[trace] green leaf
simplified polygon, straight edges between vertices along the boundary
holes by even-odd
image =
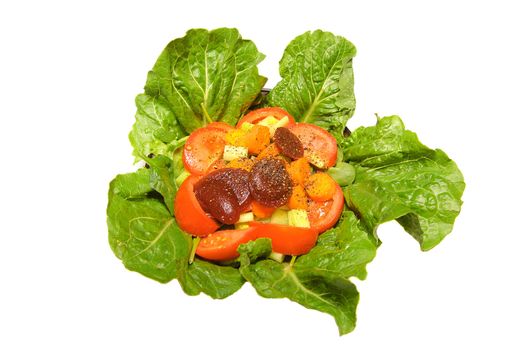
[[[174,150],[177,146],[177,141],[182,138],[185,134],[179,125],[174,114],[169,106],[158,97],[154,97],[143,94],[137,96],[135,101],[137,109],[135,117],[136,120],[129,135],[130,142],[134,148],[133,154],[137,159],[146,159],[150,154],[167,156],[171,158]]]
[[[199,259],[195,259],[192,264],[188,266],[185,278],[179,278],[181,285],[186,292],[191,295],[195,295],[203,292],[211,297],[215,299],[223,299],[233,294],[241,288],[245,281],[237,268],[226,266],[221,266],[205,261]]]
[[[339,185],[343,187],[352,184],[355,178],[355,170],[354,166],[348,163],[343,162],[339,162],[333,167],[329,168],[327,172]]]
[[[302,305],[307,308],[325,312],[333,316],[338,326],[341,335],[351,332],[354,328],[356,323],[356,309],[359,297],[356,287],[347,279],[319,273],[309,268],[293,267],[286,263],[279,263],[272,260],[262,260],[253,264],[241,266],[240,270],[243,277],[253,285],[259,295],[268,298],[287,298]]]
[[[150,186],[163,196],[165,204],[172,215],[174,212],[174,201],[178,188],[175,182],[175,180],[182,170],[178,168],[170,158],[160,155],[159,155],[147,160],[151,170],[150,181]]]
[[[365,266],[374,259],[376,252],[376,243],[352,212],[344,212],[338,225],[334,228],[320,235],[316,245],[310,252],[298,258],[294,266],[296,268],[307,268],[320,274],[331,276],[346,278],[353,276],[363,280],[367,274]]]
[[[191,245],[191,237],[179,229],[174,218],[155,192],[149,187],[150,175],[144,168],[135,173],[118,175],[110,184],[107,218],[110,245],[115,254],[129,270],[136,271],[148,277],[164,283],[170,281],[186,268]]]
[[[423,145],[418,139],[417,135],[410,131],[406,130],[402,120],[397,116],[390,116],[378,119],[376,126],[372,127],[360,127],[353,132],[350,137],[345,142],[345,146],[343,147],[344,157],[345,161],[353,161],[363,167],[377,167],[408,160],[423,156],[432,155],[434,151]]]
[[[159,57],[153,68],[149,73],[145,88],[146,95],[158,98],[168,106],[187,133],[212,121],[223,121],[233,125],[257,97],[266,80],[258,74],[257,64],[265,57],[257,49],[253,42],[242,39],[237,29],[220,28],[212,31],[208,31],[204,29],[193,29],[188,31],[185,37],[176,39],[169,43]]]
[[[262,258],[267,258],[271,254],[272,250],[272,243],[271,239],[267,238],[260,238],[240,245],[237,250],[240,255],[239,260],[241,264],[249,264],[254,262]]]
[[[396,219],[420,244],[422,250],[429,250],[438,244],[452,230],[454,222],[460,211],[462,203],[461,197],[465,186],[462,174],[454,162],[442,150],[432,150],[422,145],[414,133],[407,131],[399,117],[393,116],[379,119],[377,126],[359,129],[352,134],[351,141],[345,151],[345,158],[357,163],[355,182],[346,189],[346,198],[349,205],[359,212],[364,223],[372,232],[381,223]]]
[[[352,59],[356,53],[356,49],[354,45],[343,37],[336,36],[331,33],[318,30],[313,32],[307,32],[297,37],[288,45],[280,62],[280,74],[282,79],[269,94],[269,105],[282,107],[294,116],[297,121],[316,124],[332,132],[340,140],[345,126],[355,109],[354,80],[352,65]]]

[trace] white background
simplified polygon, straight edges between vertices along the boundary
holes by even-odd
[[[180,349],[184,348],[231,349],[305,348],[362,349],[398,348],[411,349],[526,349],[524,332],[526,317],[524,200],[526,196],[524,175],[526,71],[524,12],[517,1],[440,1],[433,5],[422,1],[302,1],[207,2],[196,1],[101,2],[7,1],[0,4],[0,144],[1,148],[0,295],[0,349]],[[278,80],[278,62],[288,41],[307,30],[321,28],[346,37],[359,48],[355,63],[357,111],[349,126],[373,125],[375,115],[401,114],[407,127],[416,132],[426,145],[443,148],[458,164],[466,177],[465,203],[452,234],[431,252],[421,253],[415,241],[395,224],[383,225],[378,233],[384,242],[370,266],[368,280],[356,283],[361,293],[356,331],[340,338],[331,316],[303,308],[285,299],[263,299],[248,285],[224,301],[185,296],[176,281],[163,285],[126,270],[108,247],[105,212],[108,183],[116,174],[134,169],[127,135],[135,118],[134,96],[141,92],[147,73],[166,44],[190,28],[238,27],[244,37],[253,40],[267,57],[259,68],[273,86]]]

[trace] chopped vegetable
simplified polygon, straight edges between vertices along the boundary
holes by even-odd
[[[294,184],[304,186],[306,179],[310,176],[311,172],[311,168],[307,159],[305,158],[301,158],[290,163],[290,165],[286,168]]]
[[[295,227],[299,227],[310,228],[310,225],[307,211],[303,209],[293,209],[288,212],[288,224]]]
[[[297,185],[293,187],[292,194],[287,204],[290,209],[305,209],[305,211],[308,207],[308,200],[307,195],[302,185]]]
[[[317,172],[317,173],[310,175],[307,179],[305,183],[305,189],[308,195],[311,199],[315,201],[322,202],[330,200],[333,196],[336,190],[337,185],[331,177],[325,173],[321,172]]]
[[[268,127],[258,125],[254,125],[247,133],[245,137],[245,143],[248,148],[248,153],[256,155],[263,151],[270,143],[270,132]]]
[[[239,158],[244,158],[248,157],[248,149],[247,147],[237,146],[226,145],[224,146],[223,159],[226,161],[232,161]]]
[[[236,168],[243,169],[247,171],[251,170],[254,164],[254,160],[253,160],[249,158],[236,158],[228,163],[226,166],[230,168]]]

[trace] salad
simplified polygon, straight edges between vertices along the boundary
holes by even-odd
[[[126,268],[163,283],[176,279],[188,296],[203,293],[220,300],[233,294],[248,281],[263,298],[287,298],[306,307],[333,315],[341,335],[355,329],[359,293],[350,278],[366,279],[366,264],[372,261],[381,242],[376,233],[379,224],[395,219],[417,242],[423,251],[432,249],[451,232],[462,205],[461,197],[465,186],[462,174],[456,165],[442,150],[425,147],[397,116],[377,117],[376,124],[349,132],[345,126],[355,110],[354,81],[352,60],[356,53],[355,46],[344,38],[320,30],[304,33],[293,40],[286,48],[279,66],[282,80],[267,94],[262,91],[267,79],[260,75],[257,66],[264,57],[252,42],[242,38],[236,29],[220,28],[215,30],[193,29],[167,45],[148,74],[144,92],[136,97],[136,120],[129,135],[136,161],[143,161],[145,166],[132,173],[117,175],[110,183],[107,216],[110,247]]]

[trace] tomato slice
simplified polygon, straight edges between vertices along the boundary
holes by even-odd
[[[286,117],[289,119],[289,124],[294,124],[295,122],[294,118],[286,111],[279,107],[265,107],[267,108],[262,108],[251,111],[245,115],[238,121],[237,125],[238,129],[244,122],[246,122],[254,124],[264,119],[269,116],[273,116],[279,120]]]
[[[213,127],[205,127],[196,130],[190,134],[189,138],[187,139],[183,149],[183,160],[185,168],[191,173],[197,175],[201,175],[205,174],[211,165],[222,157],[225,144],[225,136],[227,131]]]
[[[311,201],[308,206],[308,216],[311,227],[313,229],[318,233],[321,233],[327,230],[336,224],[340,218],[344,203],[344,197],[343,192],[340,186],[336,183],[336,190],[332,199],[324,202]]]
[[[272,241],[272,247],[273,251],[283,254],[290,255],[299,255],[304,254],[311,250],[316,243],[318,235],[317,231],[311,228],[302,228],[285,225],[255,222],[250,222],[249,225],[256,229],[253,234],[257,238],[270,238]]]
[[[205,236],[217,230],[220,226],[214,219],[207,215],[201,207],[194,194],[194,185],[199,179],[199,177],[194,175],[189,175],[181,185],[175,198],[174,205],[174,214],[179,227],[183,230],[195,236]]]
[[[293,132],[300,140],[304,148],[305,157],[309,160],[310,163],[320,168],[326,169],[335,165],[337,158],[337,141],[331,134],[324,129],[313,124],[301,123],[297,123],[288,126],[289,130]]]
[[[223,230],[215,232],[200,240],[199,244],[197,247],[196,254],[201,257],[210,260],[220,261],[233,259],[239,256],[237,249],[239,245],[254,239],[254,233],[255,229],[250,227],[251,228],[240,230]]]
[[[213,123],[210,123],[205,127],[210,128],[214,128],[226,131],[226,132],[230,131],[234,129],[234,127],[224,122],[211,122]]]

